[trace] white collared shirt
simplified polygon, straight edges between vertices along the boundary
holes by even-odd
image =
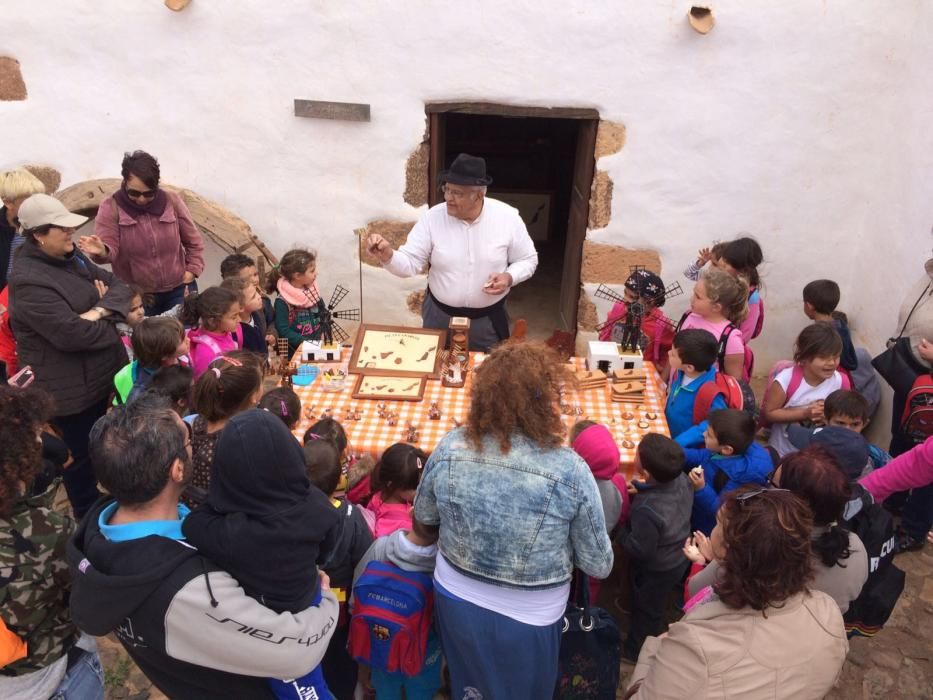
[[[429,209],[411,230],[405,244],[398,249],[384,267],[396,276],[408,277],[421,273],[429,263],[428,281],[432,294],[442,303],[453,307],[485,308],[499,301],[505,294],[491,295],[482,290],[491,274],[509,272],[513,286],[529,279],[537,267],[538,256],[525,225],[516,209],[498,200],[485,198],[481,215],[471,223],[449,216],[443,202]]]

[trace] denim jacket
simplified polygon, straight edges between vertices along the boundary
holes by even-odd
[[[422,523],[440,527],[439,550],[453,567],[468,577],[509,588],[546,589],[568,583],[575,565],[594,578],[607,578],[613,563],[613,552],[607,533],[597,484],[585,462],[569,448],[543,449],[523,435],[513,435],[509,453],[503,454],[496,440],[486,437],[479,453],[467,442],[464,429],[458,427],[443,438],[427,462],[415,501],[414,517]]]

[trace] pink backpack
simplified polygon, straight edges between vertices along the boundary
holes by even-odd
[[[775,363],[770,370],[767,383],[761,405],[762,407],[767,404],[768,396],[777,374],[790,367],[794,367],[786,392],[784,403],[785,407],[800,387],[804,379],[803,368],[792,360],[782,360]],[[848,373],[837,369],[837,373],[841,376],[841,388],[847,390],[853,387]],[[770,427],[771,423],[766,421],[762,412],[759,422],[759,427]]]

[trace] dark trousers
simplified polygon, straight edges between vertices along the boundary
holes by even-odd
[[[79,413],[65,416],[55,416],[51,422],[60,431],[74,462],[63,472],[63,482],[76,519],[80,519],[90,508],[100,495],[97,489],[97,482],[89,456],[88,443],[89,434],[94,424],[107,411],[107,398],[101,400]]]
[[[349,630],[349,622],[337,626],[322,660],[321,665],[327,685],[334,697],[338,700],[352,700],[355,687],[357,682],[358,666],[347,651],[347,645]]]
[[[170,291],[152,293],[149,297],[151,297],[150,303],[145,305],[145,316],[154,316],[165,312],[184,302],[187,293],[196,293],[198,289],[197,281],[194,281],[189,284],[182,284]]]
[[[894,494],[884,502],[889,509],[901,510],[902,519],[901,528],[914,539],[923,541],[933,522],[933,484],[924,487]],[[896,457],[918,446],[915,441],[900,431],[900,421],[907,398],[895,394],[894,399],[892,426],[892,438],[889,451],[892,457]]]
[[[664,626],[664,616],[668,599],[673,589],[681,583],[689,562],[685,562],[672,569],[665,571],[652,571],[644,569],[636,562],[629,568],[633,594],[630,630],[623,648],[624,655],[636,661],[646,637],[660,634]]]

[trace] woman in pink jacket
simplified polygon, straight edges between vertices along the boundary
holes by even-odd
[[[81,237],[77,246],[96,263],[111,263],[114,274],[124,282],[138,286],[152,296],[152,300],[146,307],[146,315],[157,315],[181,303],[188,291],[197,291],[196,279],[204,269],[203,241],[186,206],[178,195],[159,188],[160,172],[158,161],[151,155],[143,151],[124,154],[122,165],[123,180],[119,190],[101,202],[95,222],[95,235]]]
[[[875,501],[880,503],[894,493],[913,489],[910,496],[911,507],[904,509],[902,519],[895,546],[895,553],[919,549],[923,547],[924,539],[933,524],[933,437],[929,437],[923,443],[896,457],[882,468],[874,471],[860,480],[860,484],[871,493]]]

